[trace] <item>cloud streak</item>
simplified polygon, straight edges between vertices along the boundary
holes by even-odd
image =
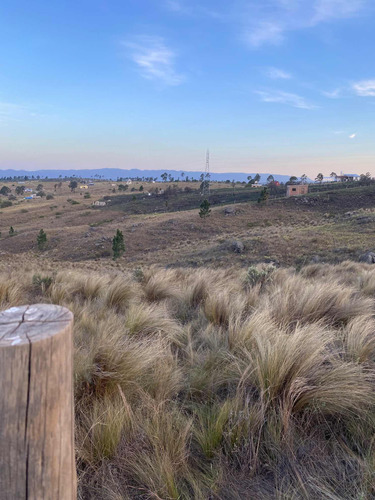
[[[135,39],[136,40],[122,42],[128,52],[128,57],[136,64],[140,71],[140,73],[145,79],[157,81],[169,86],[173,86],[180,85],[185,79],[183,75],[175,70],[175,65],[176,53],[165,44],[163,38],[150,36],[142,36]]]
[[[278,79],[285,80],[290,79],[292,78],[291,74],[281,69],[273,67],[269,67],[268,69],[267,67],[265,72],[267,76],[272,79]]]
[[[258,48],[264,45],[278,45],[282,43],[290,32],[306,29],[311,29],[323,23],[333,22],[358,15],[364,8],[369,0],[270,0],[261,4],[254,0],[244,4],[247,20],[247,25],[244,29],[243,38],[248,45],[253,48]]]
[[[364,80],[354,83],[352,87],[355,92],[358,96],[367,97],[375,97],[375,79],[370,79],[372,80]]]
[[[256,91],[255,93],[260,96],[261,100],[268,103],[276,103],[288,105],[296,108],[310,110],[316,108],[316,106],[310,103],[303,97],[297,94],[281,91]]]

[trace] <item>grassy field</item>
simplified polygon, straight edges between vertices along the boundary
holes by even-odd
[[[198,208],[202,200],[197,183],[179,183],[177,192],[170,184],[143,184],[144,192],[140,194],[138,183],[132,187],[137,191],[121,193],[117,190],[119,183],[98,182],[87,191],[78,189],[71,194],[67,182],[55,190],[53,182],[44,182],[44,192],[53,196],[50,200],[43,199],[23,200],[18,196],[11,206],[0,210],[0,253],[2,260],[11,262],[16,253],[26,260],[50,260],[56,262],[95,262],[98,268],[111,266],[111,241],[118,228],[124,233],[126,252],[116,265],[123,269],[156,264],[166,266],[243,267],[266,260],[283,265],[301,266],[313,260],[335,263],[348,259],[357,259],[360,254],[374,246],[373,234],[375,227],[374,200],[375,186],[312,193],[302,199],[271,199],[266,207],[256,203],[260,190],[237,185],[233,188],[225,184],[214,184],[211,191],[212,215],[206,220],[199,219]],[[40,229],[47,231],[48,249],[42,253],[37,250],[36,237]],[[169,188],[173,194],[148,196],[147,191]],[[240,254],[233,251],[233,243],[236,239],[242,241],[243,249]],[[92,202],[107,199],[108,205],[104,207],[93,207]],[[225,209],[235,210],[235,214],[226,215]],[[15,235],[9,236],[10,225],[15,229]]]
[[[27,303],[47,302],[66,306],[74,313],[76,434],[76,447],[80,499],[302,499],[352,500],[375,498],[375,319],[375,267],[357,262],[360,253],[375,249],[375,190],[373,186],[315,192],[299,199],[274,198],[264,206],[258,204],[259,190],[221,184],[211,186],[212,214],[204,221],[197,215],[202,198],[195,183],[180,183],[185,190],[171,186],[168,195],[147,193],[168,188],[168,184],[134,185],[135,191],[118,192],[118,183],[97,182],[87,190],[70,191],[67,182],[55,189],[54,183],[42,182],[46,197],[26,201],[20,195],[0,211],[0,309]],[[124,233],[126,251],[120,259],[112,261],[112,238],[118,228]],[[40,228],[47,232],[47,250],[38,250],[36,240]],[[106,207],[93,207],[92,202],[107,199]]]
[[[374,319],[375,269],[369,265],[347,262],[339,265],[309,265],[296,272],[293,268],[279,269],[265,265],[242,270],[169,270],[154,268],[131,273],[118,271],[95,273],[62,268],[59,272],[52,263],[31,269],[26,264],[7,271],[3,263],[0,278],[0,307],[37,302],[50,302],[68,307],[75,314],[75,371],[76,445],[80,499],[238,499],[325,498],[343,500],[373,498],[375,494],[374,444],[375,430],[374,392],[375,386],[375,324]]]

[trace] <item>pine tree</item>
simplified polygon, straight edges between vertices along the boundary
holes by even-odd
[[[115,260],[121,256],[125,251],[125,247],[123,234],[118,228],[116,234],[113,238],[112,246],[113,254],[113,260]]]
[[[42,250],[44,249],[47,243],[47,236],[43,229],[41,229],[37,237],[37,244],[39,249]]]
[[[258,203],[261,204],[266,204],[268,200],[269,197],[269,193],[267,187],[264,187],[260,193],[260,195],[258,199]]]
[[[210,216],[211,211],[209,202],[206,198],[201,204],[200,207],[199,216],[204,219]]]

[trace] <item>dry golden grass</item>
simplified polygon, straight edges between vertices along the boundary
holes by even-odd
[[[75,372],[76,442],[80,499],[202,499],[213,498],[298,499],[303,498],[362,499],[375,497],[375,317],[375,270],[371,266],[346,262],[338,266],[310,265],[297,272],[292,269],[266,270],[261,266],[246,273],[237,271],[145,269],[134,273],[99,274],[73,271],[48,274],[31,270],[0,274],[0,308],[28,302],[51,302],[69,307],[75,315]]]

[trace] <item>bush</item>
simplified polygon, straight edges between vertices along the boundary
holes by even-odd
[[[54,199],[54,196],[51,194],[49,194],[46,196],[46,200],[50,200]]]
[[[50,276],[45,276],[43,277],[39,274],[34,274],[32,278],[32,283],[35,288],[39,288],[42,293],[44,293],[51,286],[53,282],[53,278]]]
[[[5,208],[9,207],[13,205],[12,201],[8,200],[4,200],[4,201],[0,203],[0,208]]]
[[[270,276],[275,269],[274,266],[271,265],[261,268],[254,266],[249,266],[246,275],[245,282],[251,286],[254,286],[259,283],[264,284],[270,277]]]

